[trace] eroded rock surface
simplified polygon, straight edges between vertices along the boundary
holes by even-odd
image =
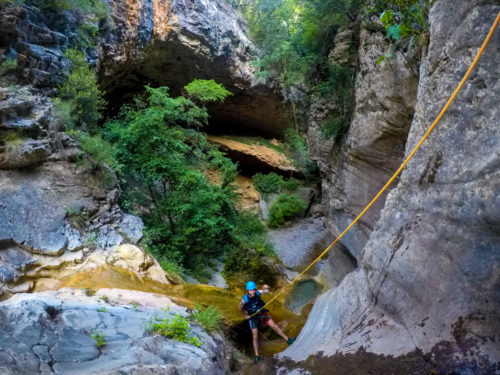
[[[163,337],[150,335],[146,329],[149,320],[177,314],[188,316],[186,309],[174,304],[166,297],[147,293],[122,290],[100,290],[93,296],[87,296],[83,290],[64,289],[57,292],[48,292],[33,294],[19,294],[6,301],[0,303],[0,373],[5,374],[119,374],[200,374],[225,374],[228,367],[228,356],[222,338],[218,336],[210,336],[193,324],[191,334],[204,343],[198,347]],[[104,334],[105,345],[98,349],[92,336],[93,332]],[[168,312],[162,311],[166,307],[170,308]],[[107,303],[101,300],[105,295]]]
[[[360,346],[370,353],[402,356],[420,349],[423,353],[434,352],[436,368],[475,374],[488,374],[498,370],[500,359],[499,281],[500,243],[498,228],[500,223],[498,194],[500,190],[499,157],[500,143],[499,98],[491,93],[500,91],[498,55],[500,41],[498,29],[478,65],[454,103],[403,173],[399,185],[390,192],[378,223],[363,251],[358,254],[361,268],[345,278],[339,287],[319,297],[296,343],[282,354],[300,362],[312,355],[332,356],[336,353],[355,353]],[[492,3],[476,0],[459,3],[449,0],[434,2],[430,12],[430,44],[427,57],[423,62],[416,109],[407,144],[406,154],[412,149],[441,109],[476,54],[500,8]]]
[[[379,65],[377,61],[389,46],[382,32],[373,30],[373,25],[366,23],[361,26],[359,38],[359,70],[356,75],[354,115],[344,145],[336,145],[334,140],[323,140],[319,126],[326,120],[328,104],[320,102],[312,104],[308,135],[308,141],[312,157],[317,160],[324,177],[322,181],[323,203],[330,230],[336,236],[345,229],[382,187],[402,161],[407,136],[413,116],[417,90],[418,80],[401,53],[395,52],[394,58]],[[340,240],[354,255],[358,257],[380,215],[385,199],[385,194],[360,221]],[[336,47],[330,57],[336,62],[345,62],[342,46],[348,43],[349,31],[345,30],[341,33]]]

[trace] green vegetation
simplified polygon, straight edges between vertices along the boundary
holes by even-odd
[[[268,174],[264,174],[258,173],[253,176],[253,182],[256,189],[265,197],[270,194],[275,193],[282,190],[290,191],[295,191],[300,187],[300,183],[297,179],[291,178],[287,180],[273,172]]]
[[[202,104],[210,102],[224,101],[227,96],[232,95],[232,93],[225,89],[222,85],[217,83],[213,80],[202,80],[196,79],[184,87],[188,97],[192,100],[198,102]]]
[[[105,295],[104,295],[100,297],[101,300],[106,303],[109,303],[109,297]]]
[[[124,106],[116,118],[106,123],[104,131],[106,140],[115,145],[115,158],[119,164],[124,187],[122,203],[125,208],[142,212],[145,225],[143,245],[159,260],[161,265],[178,273],[178,265],[202,280],[208,276],[206,270],[209,261],[225,255],[240,246],[264,248],[268,246],[261,237],[243,234],[246,221],[234,207],[235,195],[233,183],[237,167],[212,145],[206,139],[197,129],[207,123],[208,115],[206,108],[198,106],[190,99],[182,96],[171,98],[166,87],[154,88],[146,86],[146,93],[132,104]],[[209,81],[206,86],[211,90],[209,94],[203,94],[203,83],[197,80],[196,90],[190,90],[193,100],[204,101],[209,97],[221,97],[220,93],[213,95],[214,84]],[[204,173],[212,169],[219,169],[221,177],[221,183],[213,186]]]
[[[195,321],[197,321],[207,332],[213,331],[217,329],[221,326],[222,322],[222,317],[215,307],[209,306],[204,308],[204,307],[198,304],[195,308],[196,310],[191,314]]]
[[[94,246],[95,248],[95,242],[97,237],[95,232],[93,231],[86,233],[83,240],[84,246],[93,248]]]
[[[0,0],[0,7],[11,6],[20,4],[24,3],[24,0]]]
[[[293,159],[297,168],[302,172],[307,182],[319,180],[319,170],[317,164],[311,160],[308,149],[306,139],[298,132],[292,129],[287,129],[285,132],[285,142],[287,146],[286,152],[289,157]]]
[[[386,31],[386,36],[391,40],[392,44],[389,50],[377,60],[379,64],[386,58],[392,57],[393,53],[396,49],[403,51],[406,55],[410,55],[416,46],[418,48],[427,42],[427,37],[429,28],[428,19],[428,14],[430,6],[430,0],[376,0],[369,12],[372,14],[380,14],[380,21],[384,24]]]
[[[5,75],[14,70],[17,68],[17,62],[18,64],[17,58],[9,57],[7,57],[0,65],[0,76],[1,76]]]
[[[326,0],[322,1],[300,0],[241,0],[233,3],[242,10],[249,22],[251,36],[264,51],[253,63],[261,69],[257,76],[265,77],[272,76],[279,79],[286,86],[303,82],[316,84],[326,79],[328,75],[328,62],[326,57],[336,33],[340,27],[345,26],[354,21],[364,1],[360,0]]]
[[[91,334],[92,339],[94,339],[96,346],[99,349],[107,344],[103,333],[97,332],[95,332]]]
[[[134,309],[135,311],[139,311],[139,303],[135,301],[130,302],[129,304],[133,310]]]
[[[96,40],[99,32],[99,22],[108,18],[108,10],[106,4],[103,0],[25,0],[28,4],[36,7],[38,11],[46,14],[50,14],[50,18],[58,17],[62,10],[70,12],[74,15],[74,21],[77,27],[75,36],[70,36],[70,45],[84,51],[90,47],[95,47]]]
[[[84,56],[80,51],[70,49],[66,51],[65,56],[71,60],[72,64],[72,68],[71,73],[66,81],[59,87],[59,100],[55,100],[55,105],[61,119],[66,122],[68,129],[80,129],[92,134],[97,131],[97,123],[101,117],[100,112],[104,104],[100,91],[97,85],[94,72],[86,62]]]
[[[150,334],[157,334],[182,342],[199,347],[203,344],[197,337],[191,336],[191,328],[187,319],[179,314],[175,314],[174,317],[169,317],[168,314],[169,308],[163,309],[166,315],[163,320],[156,317],[152,318],[148,323],[147,329]]]
[[[85,228],[85,224],[86,218],[82,211],[78,208],[72,207],[67,207],[66,210],[66,217],[73,227],[81,231]]]
[[[300,198],[294,195],[288,194],[280,194],[274,203],[270,206],[269,210],[270,216],[268,223],[270,227],[278,227],[288,220],[292,218],[297,216],[307,208],[307,203]]]
[[[102,307],[96,310],[99,312],[108,312],[107,308],[106,307]]]

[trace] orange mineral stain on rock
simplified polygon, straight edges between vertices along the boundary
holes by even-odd
[[[156,37],[163,41],[166,39],[172,27],[171,22],[177,23],[177,18],[174,14],[170,15],[170,0],[154,0],[153,4],[154,16],[154,33]],[[168,18],[172,16],[172,19]]]
[[[260,193],[258,192],[253,184],[252,178],[245,176],[237,175],[235,179],[236,184],[238,185],[238,189],[236,191],[239,196],[238,202],[240,206],[243,210],[250,211],[256,213],[258,212],[258,205],[260,197]]]
[[[140,24],[141,19],[142,7],[143,3],[144,2],[140,1],[130,0],[132,1],[127,1],[127,15],[126,17],[128,25],[128,30],[132,30],[136,33]]]

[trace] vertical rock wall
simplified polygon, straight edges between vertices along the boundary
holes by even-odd
[[[377,61],[389,47],[384,35],[385,31],[375,23],[366,22],[360,27],[359,46],[359,61],[358,72],[356,76],[354,116],[345,142],[342,146],[334,145],[332,141],[322,140],[319,128],[323,118],[313,110],[308,137],[313,156],[317,160],[323,175],[322,188],[325,211],[331,231],[336,235],[341,233],[361,211],[385,183],[403,159],[405,142],[413,116],[418,80],[416,75],[408,65],[404,56],[399,52],[394,54],[394,58],[384,61],[380,66]],[[384,203],[385,195],[341,241],[349,249],[354,256],[358,256],[374,227]]]
[[[497,195],[500,190],[500,128],[498,124],[500,104],[497,93],[500,89],[500,30],[497,30],[483,57],[454,103],[421,149],[403,172],[399,184],[389,194],[380,218],[363,251],[359,253],[361,269],[346,277],[339,287],[326,293],[318,299],[297,342],[282,354],[296,361],[304,360],[310,355],[322,352],[324,357],[339,353],[353,353],[361,347],[372,353],[400,356],[418,349],[436,354],[436,367],[448,364],[454,369],[480,374],[492,373],[500,360],[500,321],[498,312],[500,308],[500,202]],[[428,54],[422,65],[414,120],[408,138],[406,153],[410,152],[446,102],[473,59],[500,9],[496,1],[473,0],[465,2],[441,0],[434,2],[430,12],[430,42]]]

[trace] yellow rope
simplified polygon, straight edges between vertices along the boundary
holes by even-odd
[[[363,210],[341,234],[308,266],[297,276],[291,281],[287,288],[291,286],[306,272],[324,256],[352,227],[378,199],[400,173],[402,170],[411,159],[440,120],[459,92],[469,76],[490,40],[500,20],[500,11],[488,34],[476,56],[466,73],[446,104],[432,124],[410,154],[384,186]],[[287,289],[283,289],[264,305],[260,310],[250,316],[254,316],[267,306],[283,293]]]

